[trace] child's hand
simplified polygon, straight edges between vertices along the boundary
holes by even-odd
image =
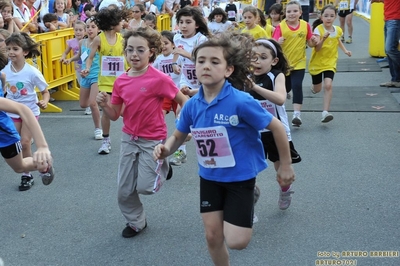
[[[154,160],[163,159],[167,157],[169,153],[169,151],[163,144],[159,144],[154,148],[153,152],[153,156]]]
[[[71,63],[71,59],[64,59],[63,62],[63,64],[70,64]]]
[[[172,52],[172,54],[176,54],[183,55],[185,51],[183,48],[181,48],[175,47]]]
[[[46,109],[47,107],[48,102],[43,100],[41,100],[36,104],[42,109]]]
[[[351,57],[352,54],[351,51],[346,50],[344,53],[348,56]]]
[[[181,92],[185,95],[191,96],[190,95],[190,91],[191,91],[187,86],[183,86],[181,89]]]
[[[313,43],[313,44],[317,45],[318,43],[318,39],[314,34],[310,39]]]
[[[295,180],[295,176],[294,171],[291,164],[285,165],[284,166],[282,163],[277,172],[277,180],[280,186],[282,187],[286,187],[292,184]]]
[[[324,39],[328,38],[330,36],[330,32],[326,31],[323,36]]]
[[[280,37],[278,40],[278,43],[281,45],[284,43],[285,39],[284,37]]]
[[[33,161],[37,170],[40,172],[45,172],[53,163],[53,161],[50,150],[46,147],[38,147],[36,151],[33,155]]]
[[[89,69],[85,69],[81,71],[81,76],[85,78],[85,76],[86,78],[89,73],[91,71]]]
[[[96,102],[97,102],[99,106],[103,107],[107,105],[108,100],[108,96],[106,92],[99,92],[97,96],[96,97]]]
[[[173,72],[178,75],[181,73],[181,69],[179,65],[174,64],[173,67]]]

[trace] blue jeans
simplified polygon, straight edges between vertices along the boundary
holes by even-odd
[[[400,82],[400,52],[398,48],[400,37],[400,20],[389,20],[385,22],[384,32],[385,36],[385,52],[387,56],[390,70],[391,77],[392,77],[391,81],[396,82]]]

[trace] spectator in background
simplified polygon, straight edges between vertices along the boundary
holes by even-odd
[[[165,10],[161,10],[165,13],[169,14],[170,17],[173,18],[176,12],[179,8],[180,4],[180,0],[165,0],[164,5]]]
[[[37,11],[37,10],[34,5],[34,3],[37,1],[35,0],[27,0],[24,2],[26,6],[27,6],[30,13],[30,17],[34,17]]]
[[[281,2],[281,0],[265,0],[264,9],[265,13],[268,14],[270,8],[273,4],[278,3],[280,4]]]
[[[210,11],[209,0],[203,0],[201,6],[203,12],[203,16],[207,19],[209,16],[211,12]]]
[[[43,16],[49,13],[49,1],[47,0],[36,0],[34,4],[33,5],[35,9],[39,12],[39,16],[37,17],[37,21],[40,22],[42,22]],[[53,3],[54,5],[54,0]]]
[[[165,10],[165,0],[155,0],[153,4],[156,6],[160,13],[161,12],[164,10]]]
[[[86,22],[87,18],[94,16],[96,13],[94,5],[93,5],[89,3],[87,4],[86,4],[81,15],[81,20]]]
[[[4,29],[0,29],[0,53],[6,54],[6,45],[5,41],[11,34],[10,32]],[[4,89],[4,84],[2,84],[3,86]]]
[[[4,23],[4,24],[2,28],[9,31],[11,33],[15,32],[19,32],[19,29],[13,19],[13,6],[11,2],[5,1],[0,1],[0,10]]]
[[[238,12],[237,9],[236,5],[234,4],[234,0],[229,0],[229,2],[226,6],[225,8],[225,12],[226,12],[228,16],[228,20],[234,22],[236,21],[236,17]]]
[[[144,13],[148,14],[153,13],[155,15],[159,15],[160,13],[160,12],[155,4],[154,5],[155,0],[150,0],[145,3],[146,12]]]
[[[20,30],[24,27],[24,31],[28,32],[35,33],[37,32],[38,28],[36,21],[34,22],[30,22],[31,17],[30,13],[29,8],[25,5],[23,0],[14,0],[13,3],[13,18],[17,26]],[[24,25],[29,24],[26,26]]]
[[[180,9],[184,8],[186,6],[192,6],[193,0],[180,0]]]
[[[371,3],[384,2],[384,14],[385,24],[384,28],[385,40],[385,51],[388,60],[391,77],[391,81],[380,84],[381,87],[395,87],[400,88],[400,52],[398,48],[399,44],[400,36],[400,0],[371,0]]]
[[[308,0],[297,0],[300,4],[301,5],[302,13],[301,19],[302,19],[307,22],[309,22],[309,17],[310,1]]]
[[[124,6],[124,3],[120,2],[122,1],[114,0],[103,0],[100,4],[98,10],[101,10],[103,8],[107,8],[109,5],[114,4],[121,8]]]
[[[41,30],[41,32],[47,32],[54,31],[56,30],[65,28],[66,26],[65,27],[66,24],[60,21],[58,21],[58,17],[56,14],[52,13],[47,13],[49,14],[44,15],[41,23],[39,23],[39,26]]]

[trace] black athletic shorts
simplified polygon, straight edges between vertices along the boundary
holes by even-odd
[[[16,156],[21,152],[22,152],[22,145],[20,141],[17,142],[6,147],[0,148],[0,150],[2,157],[6,159],[10,159]]]
[[[223,220],[234,225],[247,228],[252,228],[253,223],[254,203],[254,188],[256,179],[252,178],[248,180],[239,182],[222,182],[210,181],[200,177],[200,212],[203,213],[217,211],[223,211]]]
[[[265,154],[265,158],[266,158],[272,162],[280,161],[279,160],[279,155],[278,151],[272,132],[264,132],[261,134],[261,138],[263,145]],[[297,163],[301,161],[301,157],[300,156],[294,147],[292,141],[289,141],[290,150],[292,161],[292,163]]]

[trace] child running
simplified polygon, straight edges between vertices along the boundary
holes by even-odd
[[[242,30],[242,33],[247,33],[249,34],[256,40],[260,38],[268,38],[268,35],[266,31],[261,26],[257,24],[259,17],[258,9],[253,6],[246,6],[243,10],[243,19],[245,23],[246,27]]]
[[[80,94],[79,102],[81,107],[85,108],[89,108],[94,124],[95,129],[94,132],[94,138],[97,140],[103,140],[103,133],[100,124],[100,112],[98,106],[96,102],[96,97],[99,91],[98,84],[98,75],[100,71],[99,62],[99,55],[96,51],[93,61],[91,65],[89,74],[81,79]],[[86,61],[90,53],[90,48],[92,43],[98,34],[99,30],[92,17],[87,19],[86,24],[86,30],[88,38],[84,39],[79,42],[80,48],[78,52],[70,61],[75,61],[79,60],[82,61],[82,68],[86,70]]]
[[[268,39],[272,37],[273,32],[275,28],[271,25],[267,23],[265,16],[262,10],[257,8],[258,16],[258,22],[257,24],[261,26],[265,31],[267,33],[267,37]]]
[[[274,116],[280,120],[284,126],[289,143],[292,163],[297,163],[301,161],[301,158],[295,149],[292,141],[288,119],[284,104],[286,99],[285,75],[289,70],[289,66],[280,46],[275,40],[260,39],[255,42],[253,49],[254,55],[252,59],[255,79],[255,83],[249,93],[256,99],[260,101],[261,105]],[[274,163],[275,170],[279,170],[280,164],[279,155],[273,134],[268,130],[263,130],[261,134],[261,139],[264,147],[265,157]],[[287,209],[290,205],[293,192],[290,186],[280,186],[280,191],[278,205],[281,210]]]
[[[162,49],[162,54],[158,55],[156,59],[153,64],[153,67],[170,76],[177,87],[179,87],[180,75],[174,74],[172,65],[173,61],[173,56],[174,56],[172,52],[175,47],[173,41],[174,36],[175,34],[170,31],[161,31],[161,40],[163,44]],[[177,104],[174,100],[164,99],[163,107],[164,113],[166,116],[172,109],[175,115],[177,114]]]
[[[125,16],[121,10],[113,8],[104,8],[99,11],[94,18],[94,20],[98,27],[102,32],[92,40],[90,47],[90,53],[86,60],[86,68],[81,71],[83,77],[88,77],[91,71],[94,71],[91,68],[97,51],[99,55],[100,72],[98,75],[98,85],[99,91],[104,92],[110,97],[112,93],[114,83],[117,77],[123,73],[125,64],[123,54],[123,38],[120,32],[122,28],[122,18]],[[103,131],[103,139],[102,144],[97,153],[104,155],[109,154],[111,149],[110,128],[110,119],[103,111],[101,118],[101,127]]]
[[[38,171],[44,185],[48,185],[54,180],[54,169],[52,166],[53,160],[43,133],[37,120],[30,109],[23,104],[18,103],[11,100],[0,97],[0,151],[7,164],[17,173],[21,173],[33,171]],[[25,157],[21,154],[22,149],[19,135],[11,118],[6,113],[12,113],[18,115],[24,122],[24,126],[30,131],[35,142],[37,149],[33,154],[33,156]]]
[[[282,19],[282,12],[283,8],[281,4],[275,3],[270,8],[268,12],[268,15],[267,24],[269,24],[275,28],[276,27],[279,25]]]
[[[176,100],[182,107],[188,99],[179,90],[169,76],[162,73],[149,64],[154,61],[162,46],[160,34],[152,29],[147,28],[139,28],[135,31],[128,31],[125,36],[124,48],[126,58],[130,66],[129,70],[118,77],[114,84],[114,89],[110,104],[110,96],[105,92],[100,92],[96,99],[99,105],[103,108],[103,112],[113,121],[117,120],[121,114],[122,107],[125,106],[123,120],[122,139],[118,172],[118,201],[120,209],[127,222],[126,226],[121,235],[126,238],[134,237],[147,227],[146,216],[138,194],[147,195],[156,193],[162,185],[170,168],[167,161],[162,159],[156,161],[152,160],[152,153],[156,145],[166,140],[167,134],[167,129],[162,108],[164,98]]]
[[[318,40],[316,36],[313,36],[311,26],[305,21],[300,19],[302,11],[300,3],[296,1],[290,1],[286,6],[286,17],[274,30],[273,37],[282,47],[284,53],[289,63],[291,70],[290,75],[286,76],[286,83],[287,91],[293,91],[293,109],[294,111],[292,121],[292,126],[298,127],[302,124],[301,115],[301,110],[303,99],[302,83],[304,78],[306,65],[306,42],[309,47],[314,47]]]
[[[330,104],[332,97],[332,85],[338,59],[338,46],[347,56],[351,57],[351,51],[348,51],[344,46],[341,40],[343,33],[340,27],[333,25],[337,15],[337,11],[334,5],[325,5],[321,11],[320,18],[314,21],[313,25],[314,35],[318,37],[318,44],[312,49],[311,58],[309,64],[309,72],[312,78],[312,83],[311,92],[314,94],[319,93],[322,89],[322,81],[324,84],[324,88],[323,109],[321,121],[323,124],[333,120],[333,115],[329,113]]]
[[[26,33],[22,32],[20,33],[13,33],[10,37],[5,40],[7,47],[9,62],[3,71],[6,76],[6,83],[5,87],[7,94],[7,98],[16,102],[22,103],[31,109],[38,121],[40,113],[40,108],[46,109],[50,98],[50,95],[47,89],[48,85],[45,80],[41,72],[30,64],[26,63],[26,58],[32,58],[40,55],[39,45]],[[32,157],[31,145],[32,133],[26,125],[24,120],[18,114],[8,113],[8,114],[14,122],[15,128],[21,137],[22,151],[23,158]],[[24,171],[21,178],[21,183],[19,187],[19,191],[25,191],[30,189],[34,183],[33,175],[28,171]],[[39,102],[35,89],[36,86],[42,94],[42,99]]]
[[[228,17],[225,11],[222,8],[216,7],[210,14],[208,18],[208,27],[212,34],[221,33],[229,30],[233,28],[233,26],[232,22],[228,20]]]
[[[176,15],[176,20],[181,33],[174,36],[174,42],[175,48],[173,52],[174,53],[173,66],[175,74],[181,74],[180,88],[183,93],[189,97],[195,96],[200,86],[200,84],[197,78],[194,62],[192,60],[192,52],[195,47],[207,40],[207,38],[211,35],[201,12],[197,7],[187,6],[179,10]],[[172,165],[179,166],[187,161],[186,148],[186,143],[183,144],[174,154],[170,161]],[[180,69],[177,63],[178,59],[181,65]]]
[[[80,48],[79,43],[85,36],[85,30],[86,26],[84,22],[80,21],[76,21],[74,25],[74,32],[75,38],[70,39],[66,41],[67,45],[66,49],[62,55],[60,61],[61,62],[65,64],[69,64],[72,60],[72,58],[68,59],[66,59],[67,56],[70,52],[72,50],[74,55],[78,55]],[[80,71],[81,73],[82,67],[82,62],[79,57],[75,64],[74,64],[77,80],[80,86],[81,86],[81,81],[82,77]],[[86,109],[84,114],[90,114],[90,109]]]
[[[229,265],[229,255],[227,247],[240,250],[246,248],[251,239],[253,222],[254,192],[255,180],[258,173],[267,167],[261,142],[259,131],[266,128],[272,131],[279,153],[281,165],[277,172],[278,182],[283,186],[289,186],[295,178],[291,162],[288,140],[282,123],[265,110],[254,98],[239,89],[243,89],[244,84],[251,86],[248,76],[251,68],[249,55],[252,47],[251,41],[244,42],[237,36],[227,33],[215,37],[199,45],[192,53],[196,63],[196,69],[201,86],[199,92],[190,99],[182,109],[176,130],[166,143],[157,145],[154,151],[154,158],[158,160],[165,158],[174,152],[185,139],[190,131],[195,141],[199,166],[200,184],[200,210],[204,226],[209,253],[215,265]]]

